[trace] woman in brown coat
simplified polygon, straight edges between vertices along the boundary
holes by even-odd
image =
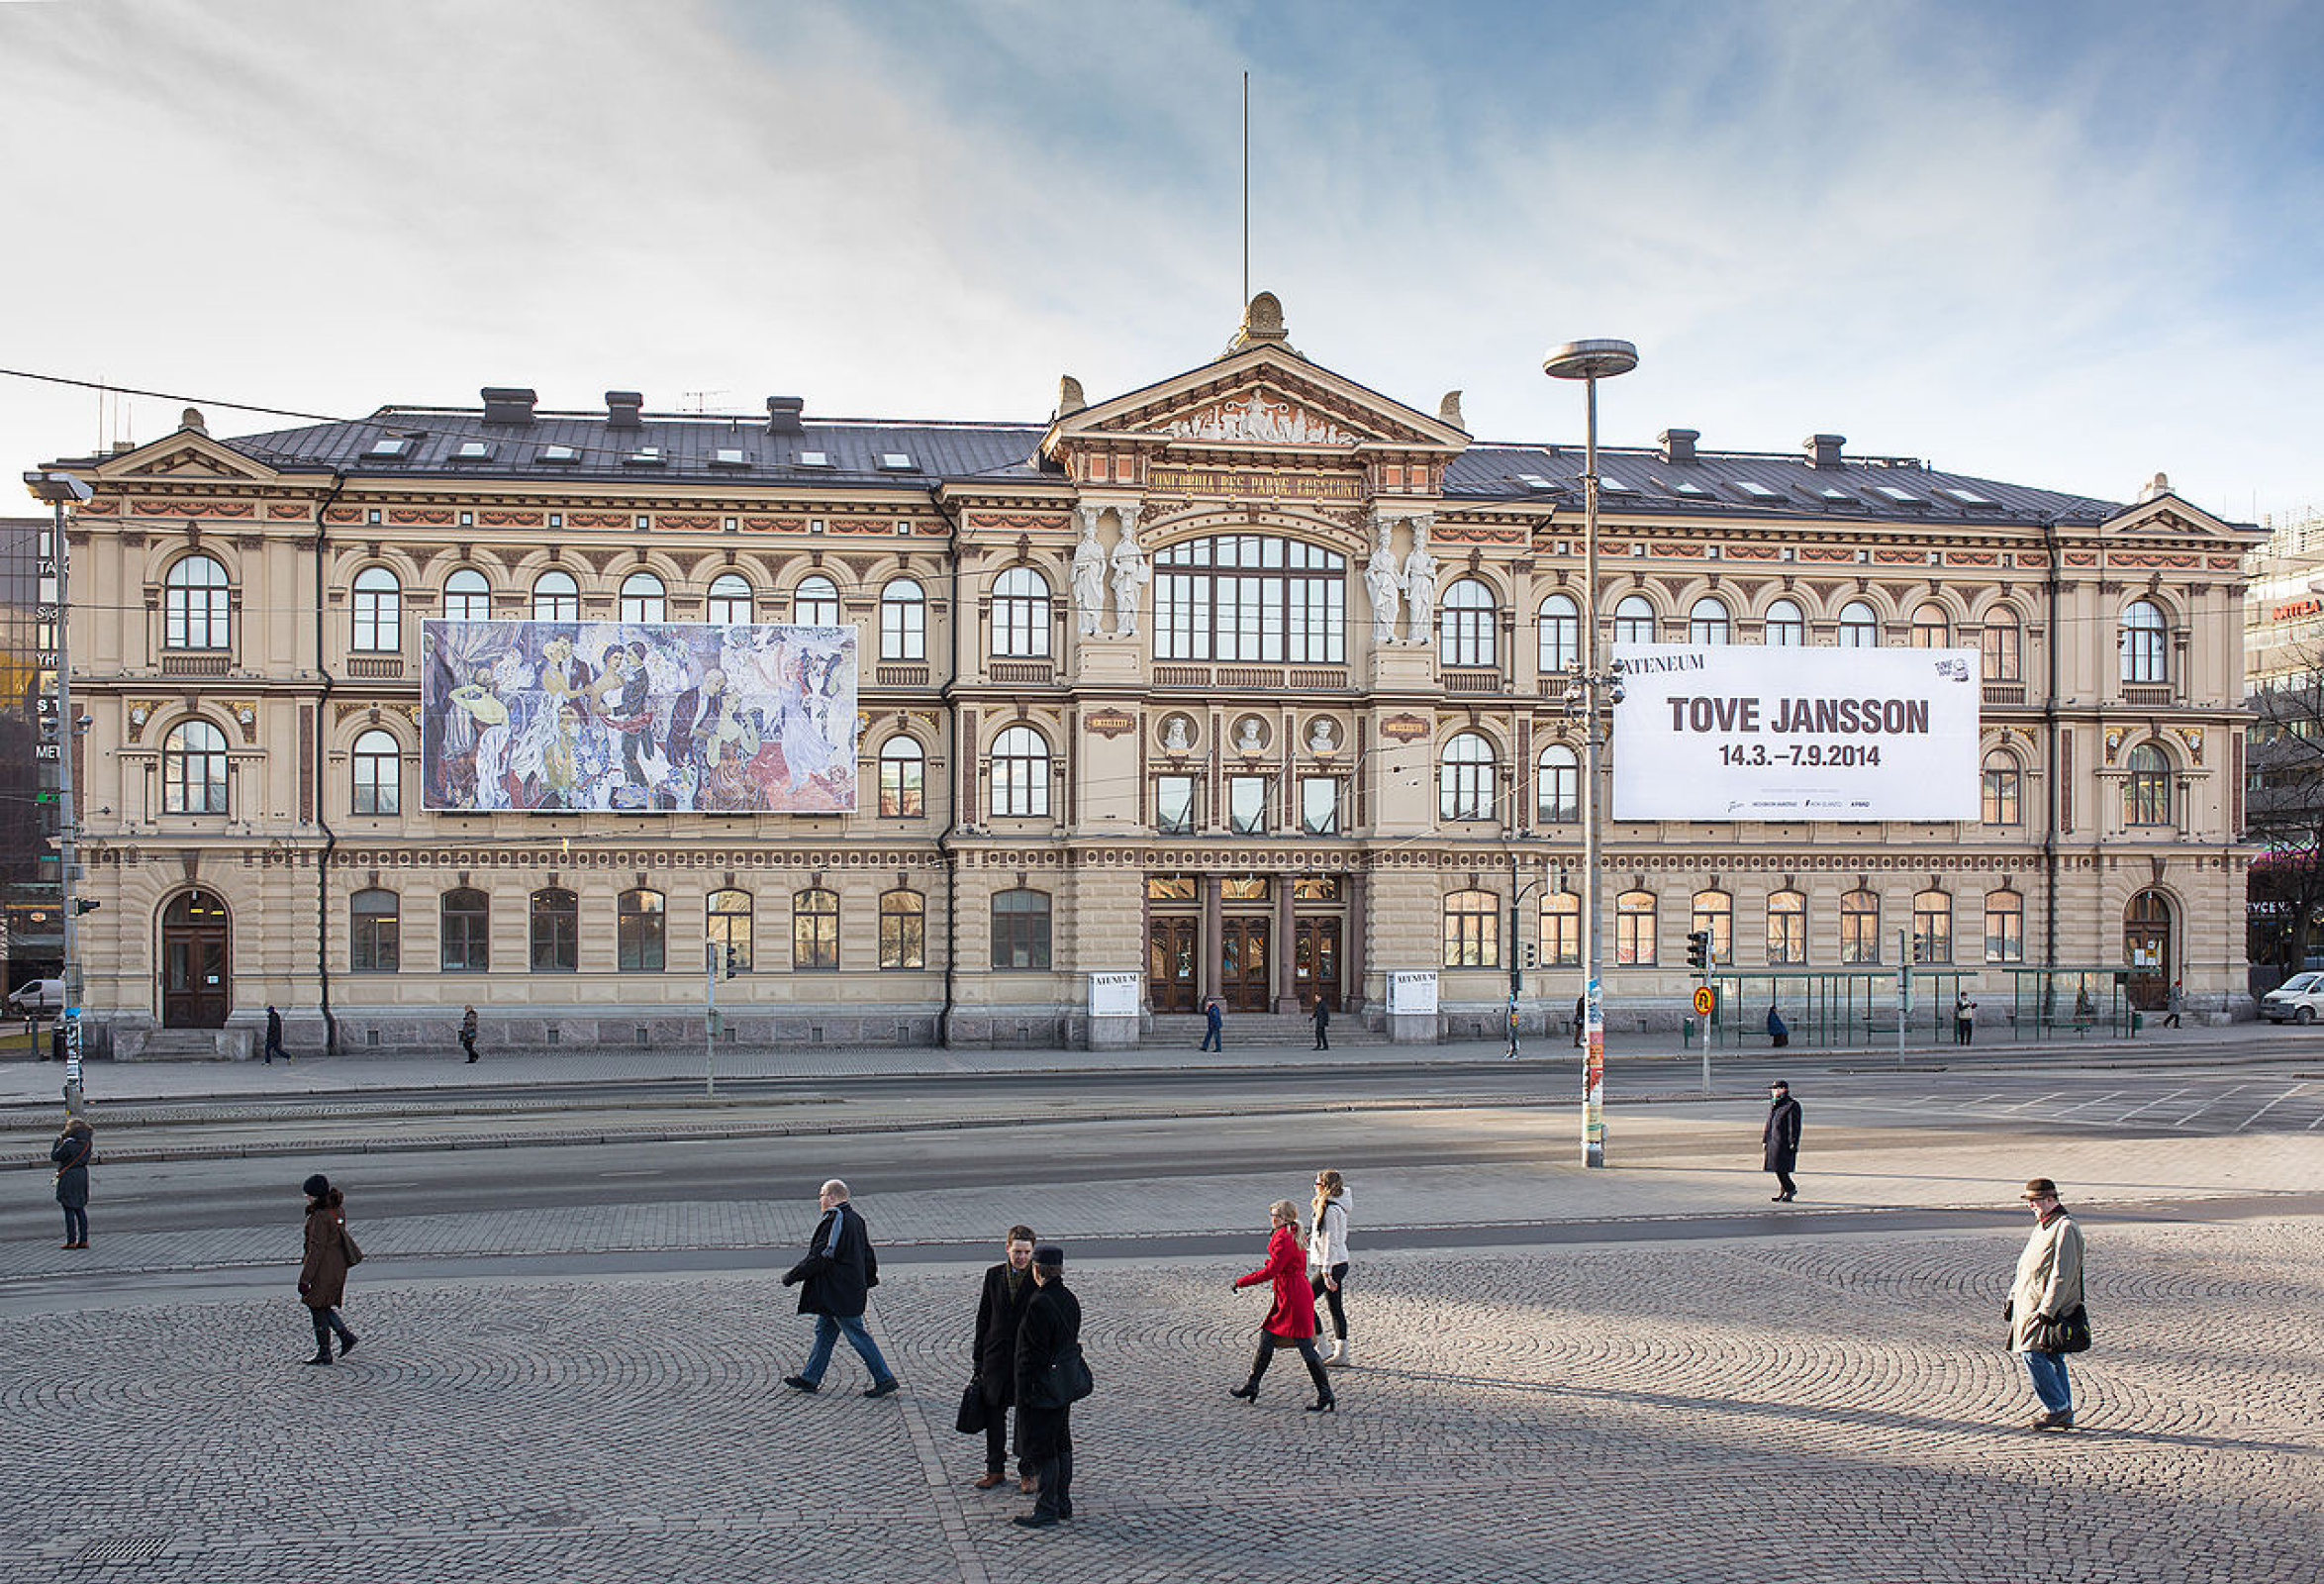
[[[332,1365],[331,1336],[337,1334],[342,1358],[359,1340],[338,1314],[338,1307],[343,1300],[347,1271],[361,1256],[345,1228],[342,1193],[319,1172],[307,1178],[302,1186],[310,1201],[306,1213],[304,1257],[298,1283],[299,1298],[309,1307],[317,1345],[316,1355],[305,1362],[311,1365]]]

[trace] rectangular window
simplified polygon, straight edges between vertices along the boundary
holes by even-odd
[[[1301,824],[1304,833],[1312,836],[1340,836],[1339,783],[1336,777],[1303,777],[1300,782]]]
[[[1240,835],[1265,835],[1269,779],[1261,776],[1234,776],[1228,778],[1228,824],[1230,833]]]
[[[1192,835],[1195,831],[1196,778],[1188,775],[1166,775],[1158,778],[1156,789],[1156,829],[1159,834],[1178,836]]]
[[[1576,965],[1580,963],[1580,937],[1581,909],[1579,896],[1571,892],[1553,893],[1545,899],[1542,907],[1540,955],[1543,966]]]
[[[1985,917],[1985,957],[1988,962],[1999,963],[2023,962],[2023,916],[2021,907],[1988,901]]]
[[[994,968],[1005,971],[1044,971],[1050,967],[1050,920],[1049,899],[1047,894],[1022,890],[997,893],[992,902]]]
[[[1943,906],[1915,907],[1913,940],[1913,957],[1916,964],[1945,964],[1953,961],[1953,921],[1949,903]]]

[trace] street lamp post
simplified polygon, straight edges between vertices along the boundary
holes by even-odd
[[[1627,341],[1602,339],[1574,342],[1553,349],[1543,361],[1544,373],[1553,378],[1582,381],[1586,387],[1585,530],[1584,616],[1581,635],[1581,682],[1587,722],[1582,796],[1584,832],[1583,963],[1585,1010],[1585,1064],[1583,1078],[1583,1148],[1586,1167],[1604,1166],[1603,1077],[1604,1073],[1600,855],[1601,691],[1618,700],[1618,682],[1601,671],[1598,660],[1597,381],[1626,373],[1638,364],[1637,347]]]
[[[89,500],[93,492],[86,483],[68,474],[29,470],[22,477],[31,494],[51,506],[53,517],[52,558],[56,569],[55,625],[59,892],[61,931],[60,980],[63,994],[60,1019],[65,1050],[64,1098],[68,1114],[77,1116],[82,1108],[81,1032],[81,984],[76,946],[78,906],[74,892],[77,830],[73,776],[73,748],[79,737],[71,699],[68,636],[69,604],[65,507]]]

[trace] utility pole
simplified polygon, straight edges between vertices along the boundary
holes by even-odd
[[[81,1027],[82,991],[77,944],[78,904],[74,893],[77,830],[72,753],[79,738],[70,693],[68,557],[66,539],[66,506],[87,501],[94,494],[87,484],[68,474],[30,470],[22,476],[33,496],[51,505],[53,517],[52,558],[56,569],[55,675],[59,881],[62,1005],[58,1024],[64,1035],[65,1069],[63,1095],[68,1115],[79,1117],[83,1107]]]
[[[717,986],[720,972],[720,941],[706,939],[706,1099],[715,1099],[715,1050],[718,1032]]]

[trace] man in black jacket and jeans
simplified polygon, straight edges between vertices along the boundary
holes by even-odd
[[[873,1385],[863,1395],[873,1399],[896,1393],[900,1386],[863,1323],[869,1288],[878,1284],[877,1263],[862,1215],[850,1205],[847,1184],[835,1179],[823,1183],[818,1200],[824,1213],[812,1238],[808,1254],[781,1277],[784,1285],[802,1284],[798,1313],[816,1315],[815,1341],[802,1373],[784,1378],[786,1386],[809,1393],[818,1391],[840,1334],[844,1334],[872,1376]]]
[[[1016,1350],[1016,1391],[1019,1452],[1033,1461],[1040,1494],[1031,1514],[1017,1516],[1012,1523],[1024,1528],[1048,1527],[1073,1516],[1070,1488],[1074,1467],[1070,1424],[1071,1403],[1050,1404],[1049,1368],[1062,1354],[1077,1348],[1081,1314],[1079,1302],[1063,1283],[1063,1251],[1052,1244],[1035,1250],[1032,1268],[1036,1289],[1019,1327]]]

